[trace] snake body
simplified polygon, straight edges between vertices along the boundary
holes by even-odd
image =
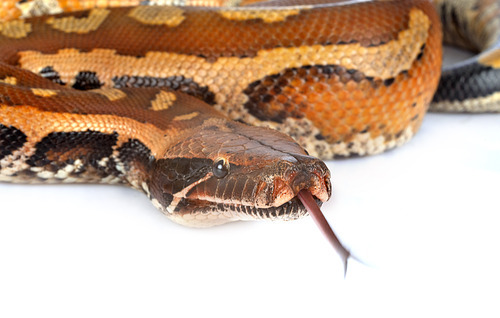
[[[440,84],[442,35],[439,17],[462,17],[444,1],[436,1],[440,15],[427,0],[402,0],[398,1],[312,3],[274,6],[280,2],[237,8],[164,7],[139,6],[120,8],[101,8],[10,21],[12,12],[5,10],[0,28],[0,180],[14,182],[94,182],[127,184],[146,193],[157,207],[176,222],[196,226],[206,226],[233,221],[259,218],[288,220],[303,216],[307,212],[296,196],[302,190],[310,191],[320,204],[331,196],[330,174],[324,163],[315,157],[328,159],[338,156],[375,154],[402,144],[416,133],[439,84],[442,91],[434,97],[435,109],[498,110],[496,90],[491,86],[477,85],[477,79],[498,72],[494,36],[489,33],[481,48],[487,52],[462,66],[469,71],[472,89],[465,98],[451,88],[461,69],[446,70]],[[488,1],[463,1],[472,11]],[[457,22],[444,35],[464,33]]]

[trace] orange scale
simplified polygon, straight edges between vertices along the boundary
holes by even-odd
[[[314,84],[313,89],[318,93],[325,93],[330,90],[330,88],[326,83],[322,82],[317,82],[319,83]]]
[[[334,81],[329,81],[328,83],[330,87],[330,90],[334,92],[339,92],[344,90],[344,84],[339,81],[337,79]]]
[[[321,133],[329,143],[334,143],[341,140],[340,135],[336,133],[336,132],[332,130],[333,131],[326,132],[322,131]]]
[[[296,89],[296,88],[291,86],[287,86],[283,88],[283,93],[284,95],[288,95],[290,96],[295,95],[297,90]]]
[[[334,113],[332,113],[332,117],[328,117],[330,118],[330,126],[328,127],[325,126],[325,128],[334,128],[338,127],[343,124],[343,119],[334,117]]]
[[[348,112],[345,108],[342,107],[342,105],[338,105],[340,106],[336,108],[334,114],[335,114],[335,118],[342,119],[340,118],[345,118],[347,116]]]
[[[392,106],[390,98],[391,97],[386,95],[384,96],[380,96],[380,97],[377,102],[378,102],[378,105],[375,107],[380,107],[382,111],[382,109],[387,107],[390,108]]]
[[[344,123],[350,127],[353,127],[356,123],[358,120],[358,116],[356,115],[352,116],[354,115],[349,115],[349,116],[345,118]]]
[[[328,104],[333,103],[336,101],[337,101],[337,96],[333,93],[330,91],[326,91],[328,92],[324,92],[324,94],[322,96],[322,101]]]
[[[300,86],[304,85],[304,80],[300,78],[295,78],[291,80],[290,79],[289,85],[291,86],[298,87],[302,87]]]
[[[341,104],[338,100],[333,100],[327,103],[328,109],[332,114],[332,117],[330,118],[336,118],[340,116],[340,114],[344,113]]]
[[[322,127],[327,127],[326,125],[330,124],[329,123],[329,121],[325,119],[324,118],[325,117],[322,117],[323,119],[318,120],[318,122],[322,124],[321,128]],[[330,133],[327,128],[327,130],[324,129],[319,131],[322,133],[320,134],[325,135],[329,135]]]
[[[345,88],[350,91],[353,91],[358,90],[359,86],[357,85],[359,84],[353,81],[350,81],[345,84]]]
[[[369,121],[368,121],[362,120],[364,121],[360,121],[355,127],[356,134],[357,133],[365,132],[368,126]]]
[[[318,116],[317,112],[313,111],[312,109],[308,109],[305,113],[307,118],[313,122],[316,123],[318,122],[320,118]]]
[[[275,101],[278,103],[283,104],[287,103],[289,101],[289,97],[285,95],[281,94],[275,97]]]
[[[361,104],[360,101],[354,100],[351,99],[344,102],[344,108],[350,112],[359,110],[360,104]]]
[[[298,92],[301,94],[307,95],[311,93],[313,90],[310,84],[309,83],[305,83],[305,84],[299,87],[296,88],[298,88]]]
[[[332,124],[337,120],[337,121],[339,120],[334,118],[335,114],[333,111],[331,111],[327,106],[324,111],[324,118],[328,118],[331,125]]]
[[[370,127],[368,131],[369,132],[371,137],[374,138],[375,138],[381,135],[382,133],[380,129],[378,128]]]
[[[351,99],[351,93],[346,90],[344,91],[339,91],[337,95],[337,96],[340,101],[347,101]]]
[[[308,104],[311,101],[307,99],[306,96],[297,94],[293,94],[291,98],[292,103],[294,103],[296,105]]]
[[[343,124],[336,127],[337,136],[339,136],[336,138],[341,140],[343,136],[345,136],[349,134],[351,130],[351,127],[347,124]]]
[[[311,97],[313,97],[312,101],[314,101],[314,103],[320,103],[324,102],[323,99],[323,94],[313,93],[315,94],[311,94]]]
[[[362,90],[357,90],[352,93],[352,98],[358,100],[362,100],[366,99],[366,92]]]
[[[322,102],[318,102],[311,107],[313,111],[320,113],[326,112],[327,108],[327,106],[326,104]]]
[[[369,119],[373,117],[371,113],[369,108],[361,108],[360,111],[359,116],[365,119]]]
[[[358,84],[359,89],[364,91],[369,92],[372,94],[376,92],[376,91],[378,91],[373,89],[373,85],[371,81],[364,79]]]

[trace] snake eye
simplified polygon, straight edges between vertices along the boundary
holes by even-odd
[[[216,178],[220,179],[225,177],[229,172],[229,165],[228,161],[224,158],[219,158],[214,161],[213,169],[213,173]]]

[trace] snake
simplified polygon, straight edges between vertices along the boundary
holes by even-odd
[[[500,2],[492,0],[389,0],[369,1],[277,0],[265,2],[246,1],[226,3],[186,0],[159,7],[155,1],[121,1],[122,7],[113,7],[114,1],[5,1],[0,13],[0,181],[24,183],[101,183],[126,185],[144,192],[155,206],[174,221],[189,226],[204,227],[240,220],[293,220],[311,213],[332,195],[330,172],[322,160],[378,154],[406,143],[418,130],[427,111],[466,112],[500,112],[500,83],[499,18]],[[476,51],[477,55],[452,67],[441,69],[443,37],[446,42]]]

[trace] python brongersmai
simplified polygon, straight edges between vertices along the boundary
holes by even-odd
[[[498,54],[494,49],[499,35],[487,28],[472,28],[468,19],[475,10],[484,10],[491,1],[460,1],[459,10],[446,1],[435,1],[440,15],[427,0],[405,0],[401,1],[268,2],[228,8],[134,6],[122,8],[101,8],[16,20],[14,5],[0,14],[6,20],[0,24],[0,181],[46,183],[96,182],[128,185],[145,192],[159,209],[176,222],[193,226],[208,226],[236,220],[265,219],[293,220],[308,213],[296,195],[302,190],[310,192],[319,204],[331,196],[330,173],[319,157],[324,159],[379,153],[405,143],[416,133],[433,98],[441,76],[442,34],[439,16],[450,24],[445,33],[447,38],[486,52],[463,65],[446,71],[432,107],[438,110],[499,111],[495,82],[480,80],[497,76]],[[43,0],[30,7],[24,2],[20,7],[28,14],[38,10],[43,13]],[[455,87],[456,80],[465,74],[470,80]]]

